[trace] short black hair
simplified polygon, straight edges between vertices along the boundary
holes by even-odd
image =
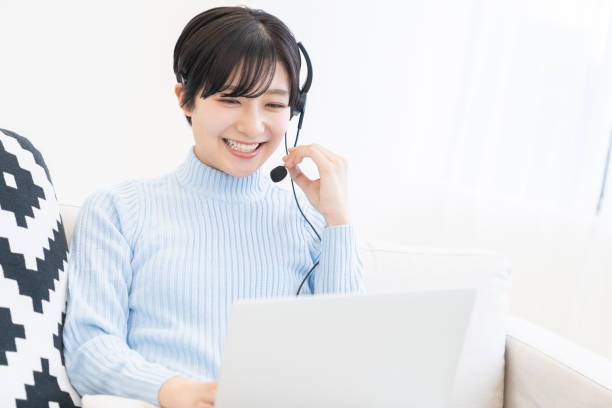
[[[181,106],[185,106],[188,110],[192,110],[198,95],[204,98],[225,90],[232,84],[235,75],[240,75],[235,89],[226,95],[233,97],[256,97],[262,95],[268,88],[274,76],[277,62],[283,63],[289,77],[289,105],[293,115],[293,109],[298,99],[300,64],[300,53],[296,40],[287,26],[278,18],[262,10],[239,6],[237,7],[218,7],[207,10],[197,15],[188,22],[177,41],[174,50],[173,69],[178,81],[183,83],[184,92]],[[191,125],[191,118],[186,115],[187,122]]]

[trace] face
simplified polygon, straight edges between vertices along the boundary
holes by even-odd
[[[261,96],[254,98],[238,97],[230,98],[221,93],[214,94],[206,98],[196,97],[194,108],[190,111],[183,107],[186,115],[191,117],[195,144],[195,153],[199,160],[216,169],[237,177],[245,177],[256,171],[278,147],[287,128],[290,117],[289,98],[289,78],[286,70],[282,64],[277,64],[274,77],[267,91]],[[180,104],[181,84],[176,84],[175,91]],[[254,152],[248,151],[260,144]]]

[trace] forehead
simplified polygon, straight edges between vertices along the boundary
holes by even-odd
[[[289,81],[289,77],[287,71],[282,63],[276,63],[275,73],[270,86],[275,85],[275,87],[284,86],[288,91]]]

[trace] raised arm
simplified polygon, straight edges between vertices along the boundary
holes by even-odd
[[[303,221],[305,234],[304,239],[308,241],[310,254],[314,264],[318,259],[319,263],[307,281],[313,294],[336,293],[365,293],[364,280],[364,264],[360,255],[357,235],[353,224],[347,224],[328,226],[326,221],[322,214],[312,207],[304,196],[300,201],[300,205],[306,216],[321,238],[320,241],[304,218],[300,215]]]

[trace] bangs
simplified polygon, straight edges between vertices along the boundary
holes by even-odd
[[[269,87],[274,77],[278,59],[275,48],[271,40],[260,29],[255,35],[237,36],[236,41],[240,46],[230,46],[229,50],[220,49],[214,59],[215,63],[211,67],[215,67],[203,79],[203,88],[200,96],[204,98],[220,92],[229,91],[224,94],[230,97],[245,97],[252,98],[257,97],[265,93]]]
[[[224,94],[230,97],[245,97],[252,98],[260,96],[267,91],[274,77],[276,68],[276,62],[269,59],[259,58],[254,58],[243,63],[240,63],[240,67],[234,70],[227,80],[225,80],[223,85],[217,91],[213,90],[209,91],[213,94],[219,92],[223,92],[229,89],[232,91]]]

